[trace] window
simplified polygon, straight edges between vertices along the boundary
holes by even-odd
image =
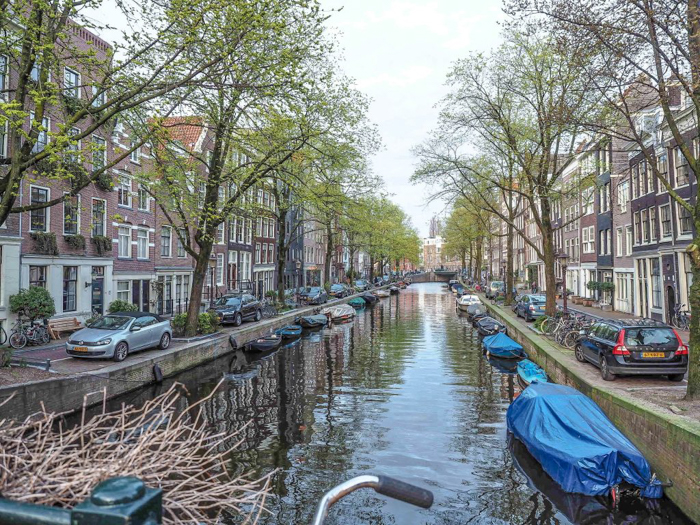
[[[256,232],[256,236],[260,237],[264,237],[267,235],[263,235],[263,227],[266,231],[266,224],[263,223],[263,218],[259,217],[257,220]]]
[[[274,244],[270,243],[268,246],[268,262],[270,263],[274,263]]]
[[[599,230],[599,255],[604,255],[605,251],[605,230]]]
[[[640,196],[639,179],[639,165],[635,165],[632,169],[631,174],[632,172],[632,199],[635,199]]]
[[[629,181],[625,179],[618,187],[618,202],[620,209],[621,213],[626,213],[628,205],[629,199]]]
[[[119,300],[129,302],[131,301],[131,281],[118,281],[117,286],[116,299]]]
[[[612,247],[612,232],[610,228],[609,228],[605,230],[606,234],[606,252],[605,250],[606,255],[611,255]]]
[[[72,138],[78,136],[81,132],[80,128],[72,127],[67,134],[71,137],[71,142],[66,146],[66,151],[74,152],[67,155],[67,160],[78,163],[80,160],[77,153],[81,150],[80,140]]]
[[[92,237],[101,236],[106,236],[105,226],[106,220],[106,201],[99,199],[92,199]]]
[[[217,242],[220,244],[225,244],[226,240],[225,239],[225,224],[226,223],[222,222],[217,226]]]
[[[616,257],[621,257],[623,253],[623,232],[622,228],[617,228],[616,231]]]
[[[104,168],[106,164],[106,140],[101,137],[97,136],[92,136],[92,143],[93,147],[92,156],[92,166],[94,171]]]
[[[229,231],[229,242],[236,242],[236,221],[235,217],[228,219]]]
[[[262,246],[262,255],[261,257],[263,265],[268,263],[268,255],[267,244],[263,243]]]
[[[656,219],[656,208],[652,206],[649,210],[649,223],[650,237],[651,241],[656,241],[657,236],[656,233],[657,220]]]
[[[252,245],[252,219],[247,219],[246,224],[246,244]]]
[[[590,226],[582,229],[583,237],[582,243],[583,247],[582,246],[583,253],[595,253],[595,246],[594,227]]]
[[[639,167],[639,195],[641,196],[647,193],[647,167],[646,160],[641,160]]]
[[[256,243],[255,248],[255,263],[260,265],[261,261],[261,245],[260,243]]]
[[[652,288],[652,306],[656,308],[661,308],[661,284],[660,263],[658,258],[654,258],[650,260],[651,264]]]
[[[654,193],[654,182],[655,176],[653,170],[648,167],[645,160],[644,165],[645,178],[646,182],[646,193]]]
[[[131,148],[136,148],[131,151],[129,155],[130,161],[136,163],[140,163],[140,147],[136,147],[136,142],[132,141],[131,140],[130,147]]]
[[[148,259],[149,255],[148,244],[148,229],[139,228],[137,231],[137,259]]]
[[[4,100],[6,97],[5,92],[4,92],[7,87],[7,74],[8,70],[7,65],[7,57],[3,55],[0,55],[0,99]]]
[[[8,151],[7,144],[7,131],[8,123],[6,122],[0,126],[0,159],[7,158]],[[1,101],[1,94],[0,99]]]
[[[634,213],[634,220],[635,240],[635,244],[641,244],[642,240],[641,230],[640,213],[638,211]]]
[[[63,203],[63,231],[64,235],[77,235],[79,232],[80,197],[79,195],[78,195],[74,196],[66,196]]]
[[[32,149],[32,153],[36,153],[44,150],[48,143],[48,131],[50,128],[50,121],[47,117],[43,117],[40,125],[38,128],[38,135],[35,143]],[[30,117],[31,123],[33,127],[36,125],[35,120],[35,116],[34,111],[30,112]]]
[[[672,227],[671,210],[670,205],[666,205],[660,206],[659,211],[660,211],[661,231],[661,239],[671,237],[672,233]]]
[[[689,169],[687,161],[680,148],[678,146],[675,150],[675,158],[674,158],[676,169],[676,187],[684,185],[689,183]]]
[[[64,68],[64,86],[66,95],[75,98],[80,98],[80,78],[79,73],[73,70],[68,68]]]
[[[48,231],[48,214],[49,212],[47,208],[41,208],[30,211],[30,231],[39,232],[44,232]],[[41,187],[31,186],[30,193],[30,200],[32,205],[47,203],[49,200],[49,190]]]
[[[659,174],[664,180],[668,180],[668,158],[666,154],[662,154],[664,155],[660,155],[657,161],[657,167]],[[662,183],[659,183],[658,191],[662,191],[662,189],[665,191],[665,188],[662,188]]]
[[[167,226],[163,226],[161,232],[161,257],[171,257],[171,234],[172,236],[171,228]]]
[[[640,214],[642,237],[642,242],[647,243],[650,241],[648,219],[648,211],[649,210],[645,209],[641,210]]]
[[[219,286],[224,285],[224,254],[220,252],[217,256],[216,267],[216,281]]]
[[[237,236],[236,238],[238,243],[243,243],[244,241],[244,223],[245,219],[238,217],[237,220]]]
[[[206,197],[206,183],[204,182],[200,182],[199,184],[198,201],[198,207],[203,210],[204,206]]]
[[[681,235],[692,234],[692,218],[690,212],[684,207],[679,204],[678,206],[679,224],[679,234]]]
[[[118,229],[118,257],[125,258],[131,258],[131,228],[127,226],[120,226]]]
[[[141,184],[139,184],[138,191],[138,209],[144,211],[150,211],[150,200],[149,195],[145,187]]]
[[[274,219],[269,219],[268,232],[270,238],[274,238],[276,233],[276,230],[275,223]]]
[[[73,266],[67,266],[63,268],[63,311],[66,312],[76,311],[77,283],[77,267]]]
[[[92,107],[99,107],[105,104],[106,100],[106,96],[105,92],[98,87],[93,85],[92,88],[92,94],[93,98]]]
[[[626,254],[627,256],[631,255],[633,242],[632,227],[628,225],[627,227],[626,225],[625,238],[626,243],[625,241]]]
[[[582,191],[582,197],[583,215],[587,215],[593,213],[594,205],[593,192],[593,188],[587,188]]]
[[[131,186],[131,178],[125,175],[120,175],[117,188],[118,196],[118,206],[131,207],[132,203]]]
[[[599,188],[599,212],[604,213],[608,211],[610,207],[610,185],[608,182]]]
[[[185,246],[182,240],[186,238],[186,232],[184,228],[180,228],[180,235],[178,236],[177,245],[177,256],[181,258],[182,258],[186,257],[186,253]]]
[[[29,266],[29,287],[36,286],[46,288],[46,266]]]

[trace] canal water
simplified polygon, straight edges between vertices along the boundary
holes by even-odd
[[[309,334],[294,345],[267,356],[235,355],[181,375],[177,380],[185,383],[194,400],[208,395],[224,375],[226,380],[206,406],[207,421],[221,431],[236,430],[249,423],[239,435],[243,442],[229,464],[234,473],[266,474],[274,470],[273,494],[267,501],[268,512],[260,522],[267,524],[308,524],[324,490],[362,473],[383,473],[430,489],[436,494],[433,509],[423,510],[379,496],[368,490],[355,492],[333,507],[326,524],[419,524],[506,523],[541,524],[577,523],[672,524],[689,523],[668,500],[645,505],[633,498],[624,498],[615,511],[603,500],[563,494],[519,443],[508,445],[504,413],[518,388],[514,375],[502,363],[491,363],[482,356],[479,338],[466,319],[456,314],[454,298],[439,283],[417,284],[361,312],[354,321]],[[160,391],[165,385],[129,396],[135,404]]]

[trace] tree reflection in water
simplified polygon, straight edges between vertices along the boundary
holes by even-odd
[[[321,494],[339,482],[364,472],[384,473],[430,488],[436,494],[433,510],[420,510],[361,491],[350,495],[333,508],[328,524],[488,523],[569,524],[571,515],[561,510],[515,464],[506,443],[505,412],[518,387],[513,375],[502,372],[483,357],[479,338],[466,320],[455,313],[453,296],[434,283],[415,285],[358,313],[356,320],[307,335],[300,341],[269,355],[236,354],[181,375],[176,379],[186,384],[194,400],[210,392],[225,372],[227,381],[206,407],[207,422],[223,432],[237,429],[242,443],[230,460],[231,473],[253,472],[259,475],[278,468],[274,481],[274,495],[268,500],[269,514],[261,517],[264,524],[308,524]],[[664,501],[659,511],[632,509],[628,515],[617,514],[615,523],[651,523],[673,506]],[[156,391],[146,388],[130,398],[134,402],[150,397]],[[683,523],[675,518],[661,523]],[[636,521],[639,516],[650,521]]]

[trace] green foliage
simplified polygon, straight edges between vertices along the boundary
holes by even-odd
[[[104,191],[112,191],[114,187],[114,182],[113,177],[111,173],[105,171],[98,175],[98,176],[95,180],[95,185],[100,189]]]
[[[214,313],[207,313],[198,314],[197,323],[196,334],[204,335],[216,332],[218,330],[219,324],[218,316]],[[176,336],[180,336],[184,335],[187,325],[187,313],[175,315],[171,320],[171,323]]]
[[[21,289],[18,294],[10,296],[10,311],[22,317],[28,318],[32,320],[37,319],[48,319],[56,313],[54,301],[47,289],[36,286],[32,286],[28,289]]]
[[[537,330],[541,330],[542,325],[544,322],[548,317],[543,315],[535,319],[533,325]]]
[[[277,295],[277,291],[275,290],[268,290],[265,295],[266,297],[271,298],[275,298]]]
[[[59,252],[57,244],[56,236],[54,232],[34,232],[30,235],[35,242],[35,248],[37,252],[46,255],[55,256],[59,255]]]
[[[591,291],[601,290],[601,285],[602,283],[595,281],[589,281],[586,285],[587,289]]]
[[[615,284],[612,282],[601,282],[597,284],[599,284],[599,288],[598,289],[605,292],[605,291],[609,291],[611,292],[615,290]]]
[[[0,368],[9,367],[13,354],[14,350],[10,347],[0,347]]]
[[[185,313],[176,315],[171,318],[171,324],[173,328],[174,333],[176,336],[180,336],[184,334],[185,329],[187,322],[187,314]]]
[[[129,312],[138,310],[138,306],[130,302],[117,299],[118,300],[112,301],[109,305],[108,310],[110,313],[121,312]]]
[[[79,235],[67,235],[64,237],[67,244],[73,248],[78,250],[86,248],[86,241],[83,235],[77,234]]]
[[[92,243],[95,245],[98,256],[103,256],[112,252],[113,246],[113,240],[105,236],[96,236],[92,238]]]

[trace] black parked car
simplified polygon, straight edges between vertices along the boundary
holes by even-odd
[[[336,298],[343,298],[350,294],[349,288],[343,284],[333,284],[330,289],[330,295]]]
[[[260,303],[254,296],[244,293],[237,293],[233,294],[225,294],[216,301],[213,308],[208,311],[211,313],[216,313],[220,323],[232,323],[236,326],[240,326],[244,320],[248,320],[252,319],[258,322],[262,317],[262,307]]]
[[[300,295],[302,302],[305,302],[307,304],[315,304],[319,305],[324,303],[328,301],[328,295],[323,287],[307,287]]]
[[[595,323],[584,333],[575,351],[576,358],[582,362],[588,361],[599,367],[603,380],[614,380],[617,375],[651,374],[656,375],[667,375],[671,381],[682,381],[688,366],[688,348],[673,328],[663,323],[648,319],[632,319],[628,320],[606,320]]]

